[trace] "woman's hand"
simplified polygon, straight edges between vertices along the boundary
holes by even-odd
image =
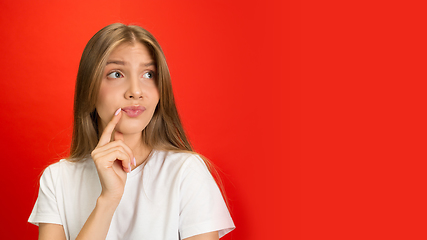
[[[107,235],[112,218],[123,194],[127,176],[126,172],[131,172],[131,162],[135,166],[135,160],[132,151],[123,141],[123,134],[114,130],[122,115],[121,110],[119,108],[105,128],[99,140],[98,144],[91,154],[96,166],[102,187],[102,191],[100,196],[97,200],[96,206],[88,218],[76,239],[76,240],[95,239],[105,239]],[[113,142],[111,140],[114,131]]]
[[[91,154],[96,166],[102,187],[102,191],[100,197],[101,198],[109,202],[118,204],[123,194],[127,176],[126,172],[131,172],[131,162],[134,166],[135,164],[134,156],[131,149],[123,142],[123,134],[114,130],[122,115],[121,110],[119,108],[105,128],[99,140],[98,144]],[[114,136],[113,141],[111,141],[113,132],[114,132]]]

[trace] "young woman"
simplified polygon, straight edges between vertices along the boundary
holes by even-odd
[[[158,43],[150,33],[138,26],[128,26],[121,24],[112,24],[102,29],[91,38],[84,50],[81,60],[77,77],[74,107],[74,126],[70,157],[48,167],[41,177],[39,195],[29,221],[39,226],[39,239],[148,239],[182,239],[205,240],[218,239],[235,228],[220,191],[209,170],[209,162],[193,152],[183,130],[176,108],[172,91],[170,76],[164,55]]]

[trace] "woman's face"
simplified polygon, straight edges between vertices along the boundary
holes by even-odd
[[[122,108],[122,116],[115,129],[124,134],[140,134],[151,120],[159,100],[159,95],[155,80],[156,72],[156,66],[148,50],[143,44],[137,43],[124,43],[114,49],[108,58],[101,82],[96,108],[101,121],[101,125],[102,129],[106,126],[118,108]]]

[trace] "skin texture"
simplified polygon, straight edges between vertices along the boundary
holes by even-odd
[[[106,126],[114,112],[119,108],[124,108],[128,106],[141,106],[147,108],[139,117],[129,117],[126,113],[116,126],[116,130],[127,136],[136,135],[136,139],[140,138],[140,134],[150,121],[153,115],[159,99],[159,95],[154,78],[156,69],[154,63],[146,47],[138,42],[134,44],[124,44],[117,47],[110,55],[107,61],[107,64],[104,70],[104,77],[101,84],[96,108],[100,117],[102,126]]]
[[[96,106],[99,117],[102,133],[97,146],[91,154],[97,169],[102,188],[101,194],[97,200],[96,205],[76,239],[80,240],[85,239],[93,240],[106,238],[113,215],[120,201],[123,194],[128,172],[145,161],[151,151],[142,141],[142,132],[151,119],[159,100],[159,95],[154,79],[156,69],[152,59],[146,47],[139,43],[127,43],[117,47],[108,58],[100,88]],[[39,239],[54,239],[58,240],[66,239],[62,225],[42,223],[39,227]],[[218,239],[217,231],[186,238],[192,240],[214,240]],[[130,106],[139,106],[145,109],[139,116],[132,116],[120,109]]]

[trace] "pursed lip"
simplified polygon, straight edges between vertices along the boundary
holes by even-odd
[[[136,105],[138,106],[130,106],[122,108],[122,112],[123,111],[130,117],[136,117],[138,116],[146,110],[146,108],[142,106]]]

